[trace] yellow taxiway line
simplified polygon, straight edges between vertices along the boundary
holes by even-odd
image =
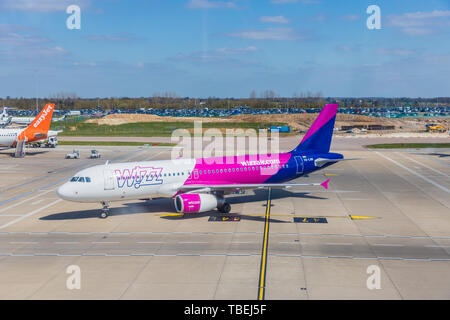
[[[376,219],[380,219],[379,217],[365,216],[350,215],[338,216],[318,216],[304,215],[282,214],[272,214],[272,216],[283,217],[290,217],[311,218],[349,218],[352,220],[357,220]],[[182,213],[174,213],[172,214],[161,214],[158,216],[167,217],[181,217],[185,215]],[[266,214],[240,214],[242,215],[237,214],[236,216],[267,216],[267,212]]]
[[[259,289],[258,300],[264,300],[265,292],[266,268],[267,270],[267,254],[269,234],[270,213],[271,203],[271,189],[269,186],[268,191],[267,205],[265,217],[265,225],[263,243],[261,260],[261,264],[259,284]]]

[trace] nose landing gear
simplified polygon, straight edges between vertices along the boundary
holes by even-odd
[[[104,219],[108,217],[109,213],[109,202],[101,202],[101,203],[103,207],[100,213],[100,218]]]

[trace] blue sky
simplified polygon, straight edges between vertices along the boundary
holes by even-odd
[[[291,96],[309,92],[320,92],[325,96],[347,97],[352,96],[397,96],[420,97],[450,96],[450,0],[413,1],[399,0],[379,1],[271,0],[41,0],[0,0],[0,97],[35,97],[49,97],[60,92],[76,93],[79,97],[130,97],[151,96],[156,93],[174,92],[179,96],[202,97],[248,97],[253,89],[258,95],[265,90],[273,90],[281,96]],[[81,30],[68,30],[66,7],[76,3],[81,9]],[[381,8],[381,30],[370,30],[366,27],[367,7],[374,4]]]

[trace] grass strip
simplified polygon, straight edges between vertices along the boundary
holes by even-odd
[[[142,142],[138,142],[116,141],[58,141],[58,145],[70,145],[87,146],[85,145],[92,146],[143,146],[147,144],[150,146],[176,146],[176,144],[170,143],[164,143]]]
[[[371,149],[401,149],[408,148],[412,149],[425,148],[450,148],[450,143],[392,143],[390,144],[379,144],[367,145],[364,147]]]

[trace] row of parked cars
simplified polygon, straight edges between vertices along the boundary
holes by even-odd
[[[266,115],[271,114],[288,114],[311,113],[316,113],[320,112],[321,108],[299,108],[294,105],[289,107],[281,108],[252,108],[248,106],[236,106],[229,108],[219,108],[215,109],[206,107],[203,105],[188,108],[147,108],[125,109],[114,109],[107,111],[101,108],[72,110],[55,110],[55,115],[60,116],[78,116],[90,118],[93,117],[102,117],[111,114],[152,114],[160,116],[188,117],[192,116],[199,117],[223,117],[242,114]],[[365,108],[359,107],[339,108],[337,113],[350,114],[356,114],[381,117],[408,117],[424,116],[428,117],[439,116],[450,116],[450,106],[415,106],[405,105],[396,107],[377,107]],[[35,116],[36,110],[13,110],[9,113],[19,116]]]

